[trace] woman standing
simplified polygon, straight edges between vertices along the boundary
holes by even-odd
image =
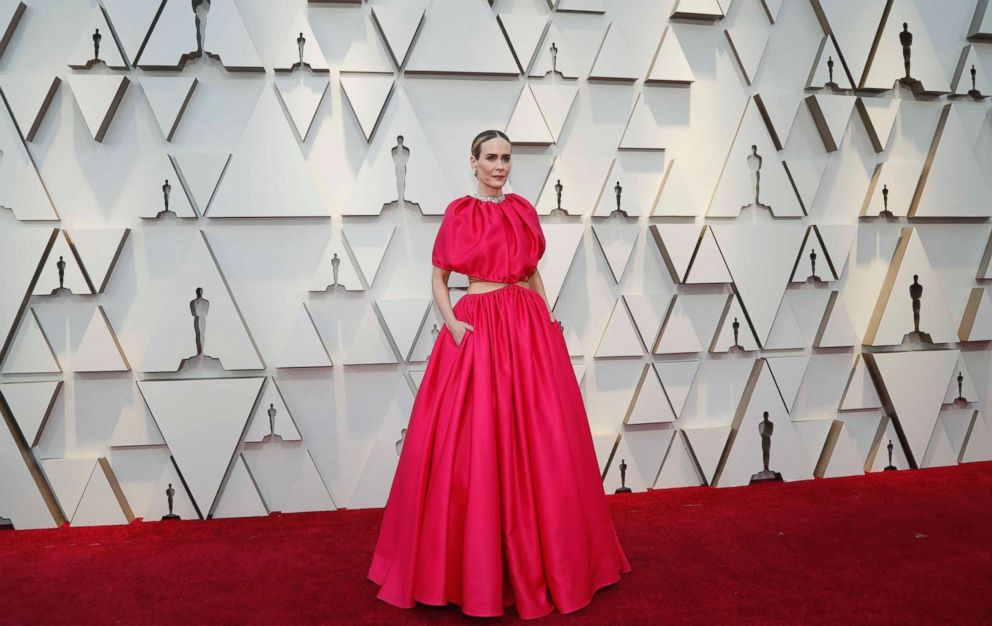
[[[446,323],[436,340],[414,404],[367,578],[382,586],[376,597],[397,606],[458,604],[468,616],[498,616],[512,603],[523,619],[575,611],[589,604],[596,590],[619,580],[621,573],[632,571],[610,517],[587,416],[559,323],[550,309],[537,265],[545,250],[545,240],[535,208],[520,195],[500,193],[510,172],[511,145],[505,133],[491,129],[479,134],[472,143],[470,163],[478,180],[478,193],[453,200],[446,209],[432,252],[434,300]],[[470,276],[468,291],[452,308],[447,283],[451,270]]]

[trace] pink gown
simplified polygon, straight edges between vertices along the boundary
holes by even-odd
[[[541,617],[556,609],[565,614],[589,605],[596,590],[618,581],[630,568],[609,512],[584,404],[560,327],[551,321],[545,302],[537,292],[512,283],[493,291],[463,295],[453,307],[456,318],[474,326],[457,346],[446,325],[438,335],[413,407],[367,577],[381,586],[376,597],[398,607],[457,604],[465,615],[498,616],[512,603],[523,620]],[[544,235],[535,209],[525,198],[509,192],[502,203],[492,203],[464,195],[447,206],[433,249],[432,265],[489,281],[513,283],[529,278],[546,249]]]

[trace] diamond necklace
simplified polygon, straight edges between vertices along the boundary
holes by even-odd
[[[488,202],[498,203],[503,202],[505,198],[505,194],[501,194],[497,196],[492,196],[482,195],[475,193],[471,196],[481,201]]]

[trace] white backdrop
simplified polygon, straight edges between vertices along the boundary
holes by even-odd
[[[769,467],[789,481],[881,471],[890,461],[901,470],[992,459],[988,399],[992,377],[988,171],[992,171],[992,10],[985,1],[878,0],[382,0],[355,2],[216,0],[201,14],[205,55],[198,56],[195,16],[186,0],[0,0],[0,337],[0,473],[0,515],[20,528],[155,521],[168,512],[167,487],[174,486],[174,512],[184,518],[384,506],[416,391],[441,320],[431,302],[430,251],[446,203],[475,189],[468,161],[470,140],[483,128],[505,129],[515,144],[509,188],[536,204],[549,244],[540,266],[583,391],[608,494],[620,486],[620,459],[632,489],[745,485],[763,466],[758,424],[765,410],[774,424]],[[190,306],[199,286],[209,304],[199,357]],[[912,31],[911,81],[903,81],[902,22]],[[909,287],[915,274],[924,288],[916,336]],[[466,278],[452,275],[453,302]],[[103,34],[94,63],[93,30]]]

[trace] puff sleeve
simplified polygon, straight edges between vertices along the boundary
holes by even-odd
[[[451,203],[447,208],[443,216],[441,224],[435,238],[432,253],[432,265],[441,269],[452,271],[458,271],[454,266],[454,227],[453,222],[455,221]]]

